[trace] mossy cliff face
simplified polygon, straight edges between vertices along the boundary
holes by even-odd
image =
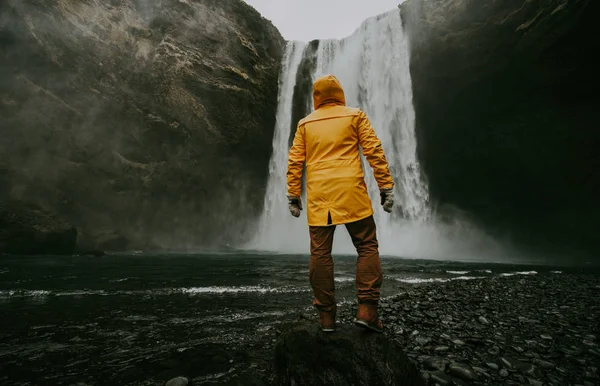
[[[151,2],[136,0],[6,0],[0,4],[0,176],[0,197],[30,202],[56,212],[79,229],[80,243],[93,245],[101,235],[115,234],[121,249],[195,246],[227,243],[237,239],[247,220],[260,212],[266,184],[277,102],[278,79],[285,41],[272,25],[242,0],[166,0]]]
[[[498,234],[507,234],[527,244],[544,245],[550,249],[565,247],[584,252],[600,251],[600,172],[600,137],[598,113],[600,82],[594,56],[600,47],[595,19],[600,9],[600,3],[586,0],[565,1],[557,0],[532,1],[512,0],[408,0],[401,7],[405,28],[410,38],[411,62],[420,156],[429,180],[432,195],[440,205],[456,206],[468,212]]]

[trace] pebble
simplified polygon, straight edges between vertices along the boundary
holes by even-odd
[[[495,356],[499,354],[500,352],[500,350],[498,346],[494,346],[488,350],[488,353],[493,356]]]
[[[532,376],[537,376],[538,371],[536,366],[535,366],[531,364],[527,364],[520,368],[520,369],[525,375]]]
[[[505,367],[509,369],[513,368],[513,363],[512,365],[511,361],[504,357],[501,357],[500,360]]]
[[[490,375],[486,370],[482,368],[477,366],[473,366],[473,369],[476,373],[484,375],[486,377],[490,377]]]
[[[164,385],[167,386],[187,386],[189,385],[189,381],[187,378],[183,377],[178,377],[170,380]]]
[[[477,379],[477,377],[474,371],[470,366],[465,364],[453,363],[448,366],[448,370],[449,374],[462,379],[469,381]]]
[[[597,367],[589,366],[598,362],[600,355],[598,335],[589,334],[597,329],[600,318],[600,303],[596,302],[594,286],[600,279],[593,275],[556,275],[549,277],[541,274],[518,278],[509,277],[478,281],[452,281],[434,286],[410,287],[404,299],[391,298],[392,308],[400,313],[398,320],[390,322],[388,332],[397,336],[398,340],[408,345],[409,356],[429,380],[428,385],[483,385],[529,386],[600,385]],[[405,332],[398,335],[395,327],[401,325]],[[561,308],[561,304],[570,304],[568,308]]]
[[[431,338],[425,337],[418,336],[415,341],[421,346],[425,345],[430,342],[431,342]]]
[[[539,366],[546,369],[551,369],[555,367],[556,366],[552,363],[541,359],[534,359],[533,363],[534,363]]]
[[[452,378],[444,373],[440,371],[436,371],[436,372],[430,374],[430,379],[433,383],[434,384],[438,384],[442,386],[449,385],[453,384],[452,383]]]
[[[449,361],[443,358],[437,357],[429,357],[423,361],[423,363],[427,369],[434,370],[436,370],[444,372],[449,363]]]

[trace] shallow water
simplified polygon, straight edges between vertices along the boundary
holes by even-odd
[[[224,254],[114,255],[103,257],[21,257],[1,256],[0,261],[0,384],[5,385],[70,385],[82,382],[89,384],[139,385],[158,384],[171,377],[185,375],[209,381],[253,365],[256,356],[268,358],[271,352],[261,351],[262,339],[273,339],[269,332],[278,324],[297,317],[298,313],[311,309],[311,293],[308,281],[308,261],[306,256],[223,253]],[[381,296],[390,296],[411,285],[431,285],[450,280],[478,280],[499,275],[551,275],[590,270],[584,267],[526,266],[406,260],[383,257],[382,262],[385,277]],[[336,293],[340,304],[354,304],[354,256],[335,257]]]

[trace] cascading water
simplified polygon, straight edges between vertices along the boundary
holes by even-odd
[[[269,177],[264,205],[264,211],[260,221],[256,236],[250,247],[256,249],[279,251],[290,251],[289,246],[297,244],[296,238],[303,236],[307,233],[306,226],[306,214],[293,221],[289,221],[290,214],[287,205],[286,175],[289,145],[289,139],[291,132],[291,117],[294,87],[296,83],[296,75],[307,44],[302,42],[288,42],[284,56],[282,72],[279,84],[278,107],[276,115],[276,124],[273,141],[273,152],[269,167]],[[294,251],[301,252],[300,248]]]
[[[423,182],[416,154],[416,142],[414,130],[414,112],[412,104],[412,87],[409,69],[407,41],[403,31],[399,11],[392,11],[380,16],[369,19],[351,36],[342,40],[324,40],[319,42],[316,69],[311,75],[311,83],[319,76],[331,73],[339,78],[345,90],[348,105],[359,107],[367,113],[382,143],[396,184],[395,191],[397,207],[392,216],[382,211],[378,204],[379,192],[368,163],[363,160],[369,191],[373,201],[379,236],[382,251],[393,252],[394,225],[406,221],[421,221],[429,216],[427,185]],[[305,213],[298,219],[291,217],[287,209],[286,188],[287,160],[291,127],[297,122],[292,122],[292,100],[299,65],[304,55],[309,54],[308,45],[300,42],[290,42],[286,50],[280,85],[277,118],[264,213],[261,219],[253,245],[257,249],[284,252],[306,252],[308,244],[308,234]],[[335,238],[334,250],[349,253],[354,251],[344,229],[340,229]],[[310,96],[307,103],[313,104]]]
[[[340,80],[349,106],[358,107],[365,111],[382,143],[395,183],[396,206],[392,214],[385,213],[380,205],[378,188],[371,169],[363,156],[363,165],[376,220],[381,255],[427,258],[462,258],[466,251],[490,250],[490,240],[484,236],[467,234],[473,230],[461,228],[462,224],[440,225],[433,218],[429,202],[428,187],[419,165],[415,132],[415,114],[412,102],[412,83],[409,70],[409,52],[407,39],[403,30],[400,12],[395,10],[367,20],[353,35],[341,40],[321,40],[316,48],[313,43],[290,42],[287,47],[280,82],[277,118],[264,212],[256,230],[256,238],[245,248],[280,253],[308,253],[309,239],[305,209],[299,218],[292,217],[287,209],[286,180],[288,154],[293,127],[297,124],[295,109],[304,109],[306,105],[312,106],[312,96],[308,89],[297,101],[300,83],[311,84],[320,75],[333,74]],[[339,225],[334,238],[334,253],[354,254],[355,250],[344,227]],[[455,241],[464,237],[475,240],[466,247]]]

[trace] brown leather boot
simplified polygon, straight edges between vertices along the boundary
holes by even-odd
[[[335,327],[336,321],[335,323],[336,313],[336,308],[334,308],[330,311],[319,311],[320,326],[322,331],[325,332],[333,332],[335,331]]]
[[[355,325],[364,328],[370,329],[377,332],[381,333],[383,330],[383,324],[379,319],[377,315],[377,305],[369,304],[359,304],[357,314],[354,320]]]

